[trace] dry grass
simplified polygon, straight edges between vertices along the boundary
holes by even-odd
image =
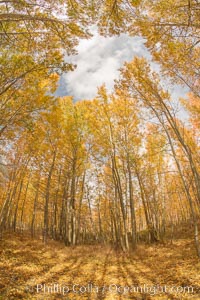
[[[0,299],[77,299],[165,299],[200,299],[200,262],[196,257],[193,244],[189,239],[178,240],[171,245],[138,246],[137,252],[130,254],[117,252],[108,247],[94,246],[78,246],[74,248],[68,248],[56,242],[50,241],[46,247],[40,240],[31,240],[30,238],[16,235],[6,235],[1,243],[0,252],[1,252],[0,263]],[[194,293],[176,293],[169,290],[165,293],[152,295],[146,291],[142,291],[135,293],[122,289],[128,286],[143,286],[149,287],[166,285],[170,287],[175,286],[179,287],[190,286],[194,288]],[[60,287],[67,286],[71,288],[75,283],[81,287],[90,284],[91,291],[82,293],[77,292],[78,286],[75,287],[76,292],[70,291],[63,296],[62,293],[53,292],[49,294],[43,292],[37,293],[36,287],[38,283],[52,288],[56,284]],[[114,290],[115,285],[124,287],[116,293]],[[108,287],[112,284],[113,291],[109,291]],[[98,293],[95,287],[99,287]]]

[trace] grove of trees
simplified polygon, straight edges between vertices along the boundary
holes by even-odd
[[[153,1],[137,0],[132,1],[126,0],[81,1],[61,0],[50,1],[34,0],[15,0],[11,1],[0,1],[0,192],[0,233],[7,231],[29,232],[32,237],[42,234],[43,240],[53,239],[62,241],[67,245],[73,245],[89,243],[108,243],[123,250],[135,249],[140,242],[162,242],[167,238],[173,238],[174,231],[187,227],[193,228],[193,237],[198,257],[200,257],[199,225],[200,211],[200,58],[200,2],[196,0]],[[75,68],[68,61],[68,56],[76,53],[76,46],[81,38],[90,39],[90,27],[95,23],[100,33],[105,36],[126,33],[133,36],[139,35],[143,37],[152,57],[150,62],[141,57],[135,57],[121,68],[120,75],[112,92],[108,92],[103,84],[99,89],[96,98],[92,100],[85,100],[74,103],[72,96],[60,97],[54,96],[61,74]],[[190,90],[186,99],[173,99],[166,85],[177,84]],[[152,61],[159,65],[159,73],[152,70]],[[180,108],[185,110],[185,118],[178,112]]]

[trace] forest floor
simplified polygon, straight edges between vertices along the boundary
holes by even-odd
[[[200,299],[200,262],[197,258],[195,252],[193,242],[188,239],[182,239],[174,241],[173,244],[157,245],[150,246],[140,245],[136,251],[130,254],[114,251],[110,247],[100,246],[78,246],[74,248],[65,246],[57,242],[51,241],[45,246],[41,240],[31,239],[24,236],[6,234],[0,242],[0,299],[56,299],[102,299],[154,299],[158,300],[177,299]]]

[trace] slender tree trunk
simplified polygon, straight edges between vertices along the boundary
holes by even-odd
[[[46,189],[45,205],[44,210],[44,220],[43,237],[43,242],[46,243],[47,241],[48,231],[49,227],[48,225],[49,219],[48,221],[49,216],[48,211],[49,204],[50,192],[51,180],[54,167],[56,156],[56,151],[54,151],[53,156],[53,158],[48,175]]]
[[[21,181],[18,195],[15,208],[13,223],[13,230],[15,233],[16,229],[17,217],[18,207],[19,203],[22,190],[23,186],[23,183],[24,177]]]
[[[31,234],[32,238],[34,237],[35,233],[35,222],[36,214],[38,199],[39,195],[40,181],[41,174],[39,174],[39,175],[36,187],[36,191],[34,200],[34,204],[32,216],[31,227]]]
[[[83,199],[84,195],[85,185],[86,171],[84,171],[82,182],[81,189],[80,197],[79,201],[78,216],[77,227],[76,240],[76,244],[77,244],[81,241],[79,240],[80,238],[80,232],[81,216],[81,212]]]
[[[131,172],[130,164],[129,153],[127,153],[127,166],[128,172],[129,190],[129,198],[130,204],[131,216],[131,220],[132,238],[132,248],[135,249],[136,247],[137,240],[136,233],[136,222],[135,211],[135,207],[133,197],[132,177]]]
[[[30,183],[31,174],[30,173],[28,180],[25,191],[24,200],[23,198],[22,207],[20,221],[21,231],[23,231],[23,220],[24,212],[25,204],[27,197],[28,188]]]

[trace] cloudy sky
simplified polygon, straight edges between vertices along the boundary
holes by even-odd
[[[125,61],[129,61],[132,60],[134,55],[150,57],[147,50],[145,48],[142,38],[138,37],[130,37],[124,34],[118,37],[108,37],[106,38],[101,36],[93,29],[93,37],[89,40],[81,40],[79,45],[77,48],[79,54],[71,58],[72,62],[77,65],[76,70],[63,75],[60,81],[60,85],[57,93],[61,96],[68,94],[74,96],[74,100],[91,99],[95,97],[98,87],[105,83],[108,89],[111,90],[115,80],[119,74],[119,69]]]
[[[144,40],[140,37],[130,37],[124,34],[120,36],[107,37],[107,38],[100,36],[95,29],[92,30],[93,36],[90,40],[81,40],[79,46],[77,47],[78,55],[71,58],[71,61],[78,66],[74,71],[63,75],[60,80],[60,85],[57,91],[56,95],[62,96],[69,95],[73,96],[75,101],[78,101],[84,99],[91,99],[96,96],[98,87],[105,83],[108,90],[111,91],[114,83],[114,79],[117,79],[119,75],[119,69],[125,61],[131,61],[134,56],[143,56],[150,59],[150,55],[144,45]],[[181,87],[173,87],[173,97],[182,96],[186,93]],[[157,69],[156,64],[153,68]]]

